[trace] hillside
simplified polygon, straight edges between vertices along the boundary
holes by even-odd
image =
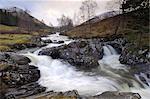
[[[32,28],[36,27],[34,28],[48,28],[48,26],[42,22],[35,18],[29,14],[30,12],[25,10],[19,9],[21,8],[14,7],[13,8],[5,9],[0,9],[0,24],[11,26],[16,26],[20,27],[24,25],[30,24],[32,27]],[[23,25],[21,25],[19,24],[23,24]],[[25,25],[24,27],[25,28]]]
[[[129,40],[139,39],[140,36],[141,38],[141,33],[144,41],[148,46],[149,36],[148,37],[149,29],[149,13],[149,9],[141,9],[139,10],[127,13],[123,15],[122,14],[111,17],[102,20],[92,21],[96,19],[94,18],[90,20],[91,26],[91,33],[90,31],[89,33],[90,29],[89,21],[86,22],[74,28],[70,31],[66,33],[64,33],[72,38],[85,38],[102,37],[109,37],[119,35],[123,35],[128,37],[126,38],[132,38]],[[145,15],[137,16],[140,13]]]
[[[52,31],[52,27],[47,26],[47,25],[35,18],[31,15],[30,15],[28,11],[25,11],[19,8],[13,7],[14,8],[4,9],[0,9],[0,51],[11,51],[15,48],[13,48],[15,45],[20,46],[30,45],[31,46],[36,45],[36,42],[33,42],[33,40],[36,36],[36,38],[42,35],[46,35],[50,33]]]

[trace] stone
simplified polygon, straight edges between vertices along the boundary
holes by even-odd
[[[21,55],[17,55],[16,53],[10,52],[3,52],[5,53],[0,53],[0,60],[1,62],[12,63],[20,65],[25,65],[31,62],[31,60],[25,56]]]
[[[29,96],[33,95],[38,94],[45,91],[46,89],[47,88],[43,87],[37,83],[36,82],[32,82],[34,83],[31,83],[21,86],[17,88],[11,88],[7,89],[7,91],[4,95],[5,99],[20,99],[21,98],[22,99]]]
[[[93,97],[92,97],[88,99],[141,99],[141,97],[138,93],[126,92],[119,92],[115,91],[117,92],[113,91],[115,92],[108,91],[106,92],[105,92],[99,95],[97,95]],[[110,97],[111,97],[112,98],[110,98]]]
[[[46,55],[50,56],[54,59],[63,59],[63,60],[68,62],[72,65],[78,68],[78,69],[82,69],[89,70],[93,68],[95,68],[99,66],[98,61],[100,59],[102,59],[103,55],[103,48],[101,43],[100,42],[92,41],[78,40],[80,41],[73,42],[67,45],[64,45],[57,47],[50,48],[44,49],[38,53],[40,54],[38,55]]]
[[[40,77],[40,72],[37,67],[29,65],[18,65],[20,66],[16,65],[10,65],[9,67],[1,71],[2,74],[1,75],[2,82],[9,86],[10,87],[16,87],[26,84],[37,81]]]

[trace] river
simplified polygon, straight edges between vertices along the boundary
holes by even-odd
[[[58,91],[78,90],[79,94],[82,95],[93,95],[100,94],[106,91],[112,91],[131,92],[138,93],[141,95],[142,99],[149,99],[150,95],[150,82],[149,84],[149,86],[148,86],[140,81],[140,79],[138,79],[138,75],[135,75],[135,77],[131,76],[127,67],[119,62],[119,55],[113,47],[109,45],[103,46],[104,51],[104,55],[103,59],[99,60],[99,68],[90,72],[85,72],[76,70],[76,68],[67,63],[62,60],[58,59],[52,59],[51,57],[42,55],[38,55],[39,51],[40,51],[45,48],[55,47],[73,42],[74,40],[69,39],[67,36],[62,36],[57,33],[55,34],[50,35],[47,37],[43,37],[42,40],[46,40],[49,39],[53,41],[55,43],[51,43],[44,47],[39,49],[32,53],[30,52],[22,55],[24,55],[31,59],[32,62],[30,64],[38,67],[41,73],[41,77],[38,81],[38,83],[45,87],[47,87],[47,91],[51,90]],[[59,41],[64,41],[64,43],[60,44],[56,43]],[[140,74],[149,82],[145,75],[143,74],[144,75]]]

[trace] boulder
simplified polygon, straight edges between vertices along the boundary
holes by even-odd
[[[28,58],[22,55],[17,55],[16,53],[8,52],[3,52],[5,53],[0,53],[0,61],[7,62],[8,63],[12,63],[20,65],[25,65],[31,62],[32,61]]]
[[[44,92],[40,94],[35,95],[27,97],[29,99],[79,99],[80,95],[79,96],[78,91],[74,90],[70,91],[62,92],[56,92],[52,91]]]
[[[6,93],[4,95],[5,99],[22,99],[29,96],[33,95],[38,94],[45,91],[46,89],[47,88],[43,87],[37,83],[36,82],[32,82],[34,83],[31,83],[21,86],[17,88],[11,88],[7,89]]]
[[[49,92],[43,92],[39,94],[37,94],[30,96],[32,94],[27,94],[23,96],[19,95],[19,96],[11,94],[11,95],[6,94],[8,98],[8,96],[12,96],[10,97],[15,96],[16,96],[16,98],[31,99],[141,99],[141,96],[137,93],[126,92],[122,92],[114,91],[115,92],[111,91],[113,92],[109,91],[105,92],[99,95],[91,96],[86,96],[82,95],[82,96],[78,94],[78,91],[74,90],[71,91],[61,92],[47,91]],[[26,96],[28,97],[23,97]]]
[[[48,39],[49,40],[43,40],[44,43],[53,43],[52,40]]]
[[[29,65],[9,65],[8,67],[1,71],[1,76],[2,82],[9,86],[10,87],[16,87],[26,84],[37,81],[40,77],[40,72],[37,67]]]
[[[10,54],[10,57],[9,58],[14,62],[19,65],[25,65],[31,62],[32,61],[28,58],[22,55]]]
[[[98,62],[99,59],[102,59],[103,55],[103,48],[100,42],[84,40],[78,40],[80,41],[73,42],[67,45],[64,45],[57,47],[50,48],[44,49],[38,53],[40,54],[38,55],[46,55],[50,56],[55,59],[63,59],[68,62],[72,65],[78,67],[76,68],[88,70],[94,68],[95,68],[99,65]]]
[[[91,97],[89,99],[141,99],[141,97],[138,93],[126,92],[116,92],[118,91],[114,92],[116,91],[112,92],[108,91],[103,93],[102,94]],[[111,97],[112,98],[110,98],[110,97]]]
[[[141,50],[136,48],[134,49],[130,49],[130,47],[126,47],[125,45],[125,47],[121,53],[120,57],[119,58],[120,63],[124,64],[131,65],[143,64],[150,63],[150,59],[144,54],[146,53],[139,53],[144,51]]]
[[[64,41],[58,41],[59,44],[64,43]]]
[[[122,51],[124,46],[127,44],[127,40],[124,38],[117,38],[111,41],[104,42],[105,45],[111,45],[120,55]]]

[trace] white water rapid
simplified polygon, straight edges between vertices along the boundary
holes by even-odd
[[[150,89],[148,88],[142,88],[139,82],[129,75],[128,70],[127,70],[125,65],[120,64],[119,60],[119,56],[113,47],[109,45],[103,47],[104,49],[104,56],[102,60],[99,60],[99,64],[100,64],[99,68],[99,73],[95,75],[90,75],[94,73],[91,73],[93,72],[87,73],[80,71],[76,71],[76,69],[72,66],[69,65],[71,64],[66,63],[61,60],[55,59],[50,58],[52,57],[42,55],[38,55],[38,52],[42,49],[55,46],[59,46],[62,45],[62,44],[58,44],[50,43],[48,46],[44,47],[33,53],[29,53],[25,54],[23,54],[32,60],[31,64],[36,66],[40,69],[41,76],[38,82],[43,86],[47,87],[47,91],[52,90],[59,91],[78,90],[79,94],[82,95],[94,95],[102,93],[106,91],[115,91],[132,92],[139,93],[142,97],[142,99],[149,99],[150,95]],[[49,36],[41,39],[44,39],[42,40],[50,39],[54,41],[58,41],[63,40],[64,42],[63,44],[68,44],[74,40],[69,40],[66,36],[62,36],[58,34],[54,34]]]

